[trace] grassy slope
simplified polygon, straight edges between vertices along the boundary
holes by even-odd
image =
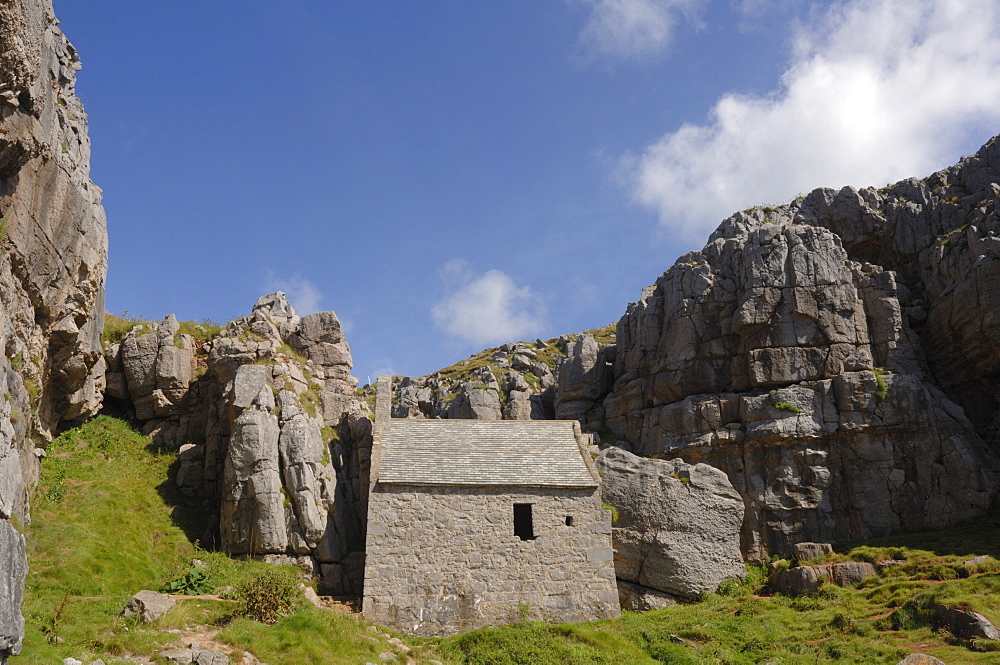
[[[217,633],[212,639],[238,652],[246,649],[269,663],[379,663],[379,653],[401,650],[388,643],[390,632],[343,612],[305,607],[271,627],[235,616],[236,603],[215,599],[185,599],[159,623],[145,628],[117,616],[129,595],[142,588],[158,589],[187,570],[194,556],[204,561],[218,587],[237,583],[262,565],[199,550],[184,533],[199,533],[196,510],[182,506],[168,479],[176,457],[151,450],[149,441],[115,419],[102,417],[53,441],[33,504],[34,523],[27,529],[31,565],[24,607],[28,625],[24,653],[12,663],[51,663],[73,655],[88,663],[97,656],[148,655],[179,639],[176,630]],[[928,627],[920,609],[935,599],[974,608],[1000,624],[1000,563],[994,557],[974,567],[963,563],[976,554],[1000,555],[1000,516],[995,514],[970,526],[877,541],[830,556],[830,560],[905,560],[854,590],[827,586],[814,596],[796,599],[762,596],[763,571],[753,567],[747,582],[728,584],[701,603],[642,614],[627,613],[621,620],[562,625],[531,623],[479,630],[444,640],[405,639],[416,663],[538,664],[597,663],[894,663],[908,651],[932,653],[950,664],[999,662],[1000,654],[979,652]]]

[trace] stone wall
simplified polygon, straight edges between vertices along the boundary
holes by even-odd
[[[419,635],[448,635],[488,625],[503,625],[523,619],[569,622],[617,617],[620,613],[613,563],[610,513],[601,508],[598,490],[498,487],[426,487],[376,484],[370,497],[364,607],[368,619]],[[534,540],[522,540],[514,534],[513,504],[532,503]]]

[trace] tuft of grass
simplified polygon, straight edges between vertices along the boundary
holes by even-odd
[[[778,409],[796,414],[800,413],[800,409],[794,404],[787,402],[781,401],[773,402],[773,406]]]
[[[137,326],[139,326],[135,334],[140,335],[152,331],[151,322],[140,317],[131,316],[127,311],[118,316],[105,311],[104,326],[101,338],[102,344],[112,344],[121,343],[127,333]]]
[[[215,338],[226,327],[207,319],[205,319],[200,322],[190,321],[180,321],[178,334],[184,334],[189,335],[195,339],[199,344],[203,344]]]
[[[878,401],[884,400],[887,394],[887,386],[883,377],[886,372],[884,369],[875,369],[874,371],[877,386],[876,387],[875,395]]]
[[[309,388],[298,395],[301,404],[306,413],[311,417],[315,417],[319,411],[321,405],[320,390],[320,384],[313,382],[309,382]]]

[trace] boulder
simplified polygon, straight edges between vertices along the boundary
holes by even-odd
[[[601,476],[602,500],[615,507],[618,517],[613,526],[616,576],[620,579],[688,599],[699,599],[702,593],[715,591],[724,578],[743,578],[746,574],[739,548],[739,533],[744,511],[743,503],[722,471],[703,464],[691,465],[678,459],[666,461],[641,458],[618,448],[606,448],[595,461]]]
[[[966,639],[984,639],[994,641],[1000,641],[1000,631],[984,616],[976,612],[936,603],[933,607],[938,624],[944,627],[955,636]]]
[[[803,543],[798,543],[793,546],[793,554],[796,559],[801,562],[815,560],[833,552],[832,544],[826,543],[817,543],[805,542]]]
[[[945,662],[935,657],[919,653],[914,653],[908,655],[903,659],[896,664],[898,665],[946,665]]]
[[[474,382],[465,382],[461,387],[458,394],[448,407],[447,417],[454,419],[502,420],[502,413],[499,395],[497,391]]]
[[[770,584],[776,591],[789,596],[797,596],[815,592],[823,583],[830,583],[845,587],[853,585],[877,574],[875,566],[867,562],[841,562],[841,563],[794,567],[774,573],[771,577]]]
[[[167,614],[175,605],[176,601],[168,596],[149,590],[142,590],[131,597],[123,610],[122,615],[126,617],[137,617],[142,623],[150,623],[158,620]]]

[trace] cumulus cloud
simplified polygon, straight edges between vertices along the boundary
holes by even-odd
[[[580,35],[582,44],[588,49],[600,54],[623,58],[638,58],[663,52],[669,45],[674,31],[681,16],[696,23],[700,11],[706,0],[580,0],[590,6],[590,16]]]
[[[984,140],[997,131],[1000,102],[1000,4],[970,0],[853,0],[836,5],[793,30],[791,61],[774,93],[763,97],[728,93],[717,100],[706,125],[685,124],[650,146],[641,154],[623,157],[623,172],[636,200],[658,212],[663,227],[697,241],[733,211],[755,204],[780,202],[819,186],[880,185],[910,176],[921,176],[948,164],[971,139]]]
[[[322,294],[314,282],[297,272],[287,276],[279,276],[273,270],[264,268],[264,288],[268,291],[284,291],[289,302],[295,309],[296,313],[302,316],[320,311],[320,304],[322,300]]]
[[[431,309],[432,318],[438,328],[450,336],[470,345],[485,346],[531,337],[541,330],[545,315],[544,306],[539,296],[527,287],[519,287],[504,271],[492,270],[476,275],[466,261],[457,260],[447,263],[440,274],[448,287],[448,294]]]

